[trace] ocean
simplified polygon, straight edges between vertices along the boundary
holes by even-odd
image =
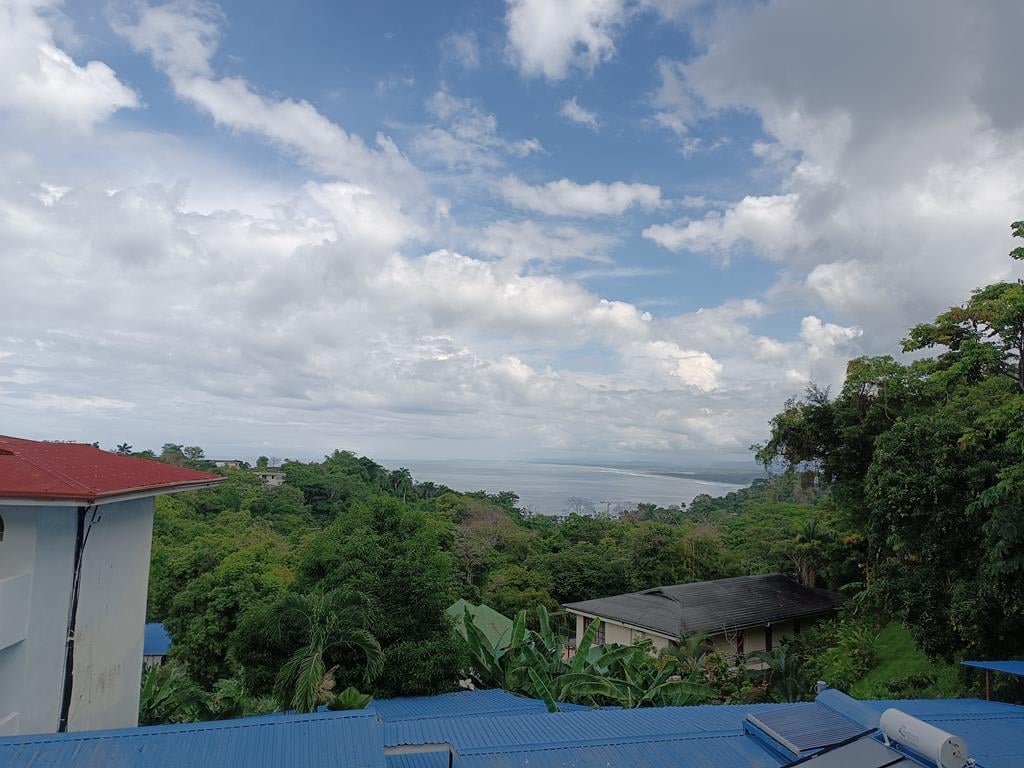
[[[743,486],[735,484],[668,475],[649,470],[582,465],[511,461],[455,460],[384,461],[389,468],[407,467],[417,482],[432,481],[459,491],[513,491],[519,495],[522,507],[538,514],[565,515],[572,511],[585,512],[597,511],[615,513],[644,502],[666,506],[683,503],[688,505],[698,494],[723,495]]]

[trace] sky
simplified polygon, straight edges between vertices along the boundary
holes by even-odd
[[[97,2],[0,0],[0,433],[154,448],[168,442],[202,445],[210,456],[313,458],[340,447],[376,457],[639,461],[702,466],[747,457],[785,401],[809,385],[840,387],[848,359],[896,353],[906,329],[965,299],[972,288],[1011,276],[1009,224],[1024,213],[1024,108],[1017,54],[1024,4],[1013,2],[767,0],[499,0],[436,2]]]

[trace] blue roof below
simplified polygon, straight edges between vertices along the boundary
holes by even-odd
[[[171,638],[165,627],[162,623],[146,623],[144,630],[144,647],[143,654],[147,656],[154,655],[165,655],[169,652],[171,645]]]
[[[172,726],[157,726],[105,731],[0,738],[0,768],[191,768],[281,768],[286,766],[356,768],[386,768],[380,729],[372,712],[359,711],[291,715],[278,718],[250,718]]]
[[[381,719],[390,722],[402,720],[475,716],[501,716],[537,712],[546,713],[547,709],[543,701],[513,694],[500,689],[481,689],[418,697],[400,697],[373,701],[370,706],[377,712]],[[559,704],[561,711],[589,710],[589,707],[572,704]]]
[[[613,766],[617,768],[651,768],[655,766],[673,766],[689,768],[778,768],[784,761],[761,747],[755,740],[737,733],[724,735],[701,735],[682,738],[635,741],[622,741],[594,744],[536,748],[523,748],[513,751],[460,753],[459,765],[463,768],[511,768],[515,766],[526,768],[579,768],[587,766]]]
[[[965,666],[1004,673],[1012,675],[1024,677],[1024,661],[1016,660],[1005,660],[1003,661],[964,661],[960,663]]]
[[[519,747],[530,745],[562,745],[602,739],[637,739],[724,731],[740,733],[745,715],[788,707],[778,703],[742,706],[703,706],[608,710],[592,710],[583,712],[537,713],[516,716],[443,718],[384,723],[384,742],[388,746],[450,743],[459,750],[480,748]]]
[[[779,742],[758,729],[745,732],[744,720],[751,716],[807,746],[843,736],[850,723],[875,723],[882,710],[893,706],[964,738],[979,768],[1019,768],[1024,765],[1024,707],[973,699],[858,702],[836,691],[824,691],[814,704],[772,704],[577,711],[546,713],[541,702],[497,691],[477,691],[439,696],[381,700],[366,710],[264,717],[196,724],[68,734],[0,738],[0,768],[354,768],[447,768],[448,750],[416,752],[419,746],[449,744],[462,768],[558,768],[668,766],[680,768],[775,768],[791,760]]]

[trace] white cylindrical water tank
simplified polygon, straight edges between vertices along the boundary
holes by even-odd
[[[888,739],[913,751],[923,757],[934,760],[937,768],[964,768],[968,761],[967,744],[960,738],[894,708],[889,708],[883,712],[880,721],[880,729]]]

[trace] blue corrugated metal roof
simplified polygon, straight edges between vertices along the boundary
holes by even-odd
[[[776,704],[761,704],[741,706],[714,705],[616,710],[598,710],[513,716],[411,720],[384,723],[384,737],[386,746],[450,743],[460,749],[541,744],[564,744],[607,737],[628,739],[722,731],[741,732],[742,722],[748,713],[758,713],[789,706]]]
[[[380,727],[371,711],[293,715],[277,718],[251,718],[172,726],[158,726],[115,730],[0,738],[0,768],[198,768],[385,768]]]
[[[547,712],[543,701],[510,693],[500,689],[482,689],[470,691],[461,691],[433,696],[413,697],[400,697],[389,699],[374,700],[370,706],[376,710],[381,719],[389,722],[398,720],[487,715],[517,714],[528,712]],[[591,708],[572,704],[561,704],[562,711],[586,710]]]
[[[410,754],[386,755],[387,768],[449,768],[449,752],[434,751]]]
[[[169,652],[171,645],[171,638],[165,627],[162,623],[146,623],[144,630],[144,655],[165,655]]]
[[[976,661],[973,660],[960,662],[965,666],[994,671],[1024,677],[1024,661],[1016,660],[990,661]]]
[[[448,751],[416,754],[383,754],[422,744],[451,743],[463,768],[622,766],[677,766],[681,768],[774,768],[787,760],[777,744],[743,731],[743,719],[751,714],[811,740],[837,723],[815,710],[814,718],[806,717],[810,707],[827,707],[832,711],[869,720],[891,705],[964,738],[981,768],[1019,768],[1024,765],[1024,707],[972,699],[857,702],[836,691],[825,691],[815,704],[675,707],[632,710],[593,710],[547,714],[535,701],[497,691],[469,694],[375,701],[374,709],[254,718],[198,724],[0,739],[0,768],[279,768],[446,768]],[[456,712],[454,717],[440,717],[439,712]],[[499,708],[496,714],[480,714],[490,708]],[[527,707],[511,713],[508,706]]]
[[[511,768],[515,767],[544,768],[580,768],[584,766],[613,766],[617,768],[664,768],[669,765],[684,768],[776,768],[784,762],[767,751],[755,740],[741,734],[706,735],[681,738],[622,742],[610,742],[573,746],[537,748],[522,748],[512,751],[478,751],[459,754],[461,768]]]

